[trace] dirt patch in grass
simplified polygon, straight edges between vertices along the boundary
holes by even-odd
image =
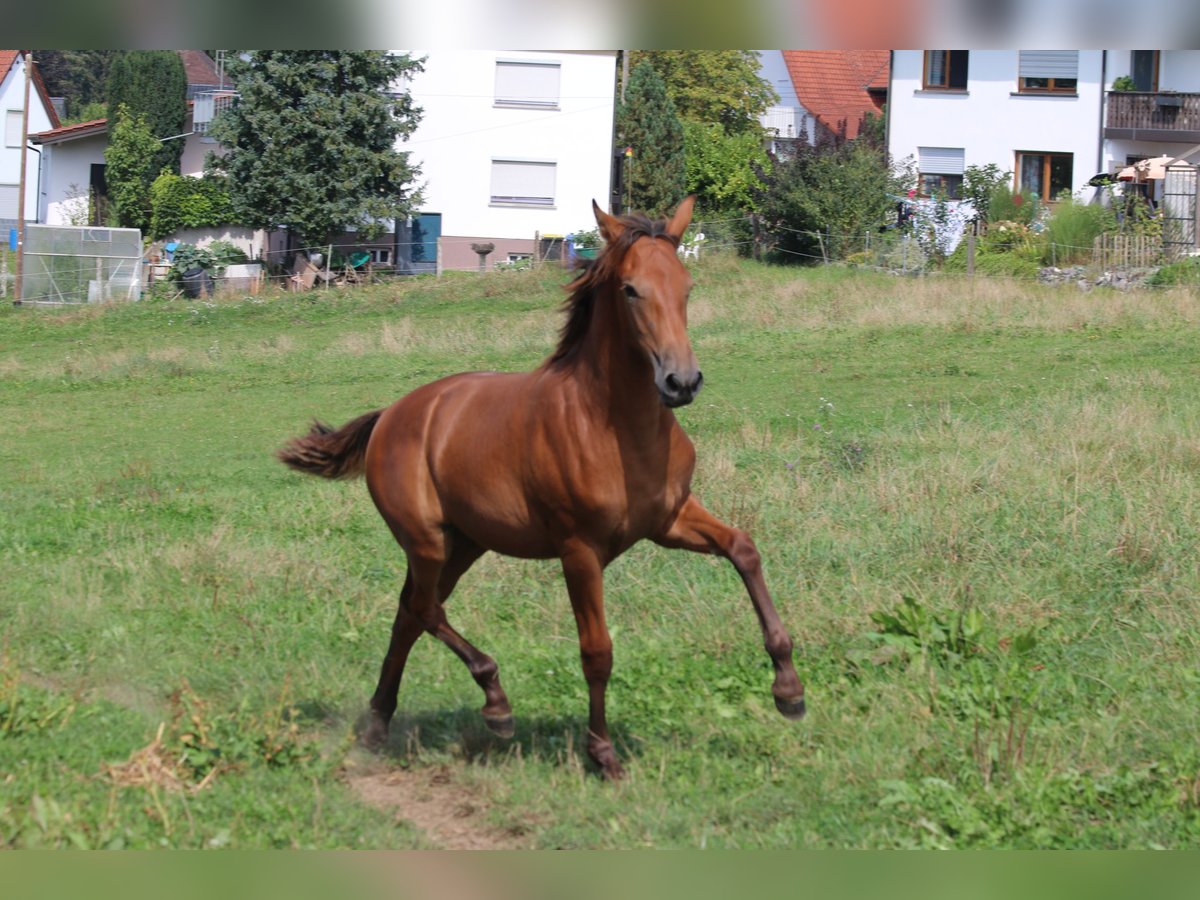
[[[523,846],[518,837],[489,825],[486,821],[487,804],[478,792],[456,780],[452,767],[442,766],[410,770],[398,769],[352,776],[347,780],[351,789],[364,803],[387,812],[394,812],[397,819],[406,821],[422,831],[432,846],[441,849],[466,850],[489,850],[518,849]]]

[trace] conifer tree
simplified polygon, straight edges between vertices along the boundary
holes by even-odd
[[[368,234],[380,232],[388,220],[408,215],[421,198],[412,185],[418,171],[395,145],[415,131],[420,115],[408,92],[397,90],[399,80],[421,69],[421,63],[407,56],[378,51],[267,51],[255,51],[231,63],[230,70],[240,97],[235,105],[218,115],[209,132],[223,144],[223,156],[209,156],[207,169],[224,179],[240,221],[255,227],[286,227],[303,245],[319,245],[347,226]]]
[[[617,118],[619,140],[633,152],[625,162],[626,194],[629,208],[655,216],[665,216],[683,199],[686,189],[686,170],[683,129],[663,81],[650,63],[642,61],[632,71]]]
[[[142,118],[159,144],[152,163],[155,177],[164,169],[178,175],[184,144],[183,133],[187,115],[187,79],[182,60],[177,52],[172,50],[132,51],[119,54],[111,62],[108,74],[108,118],[111,125],[116,122],[119,107],[124,103],[133,119]]]

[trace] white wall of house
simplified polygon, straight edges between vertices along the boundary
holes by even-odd
[[[107,144],[107,134],[101,133],[60,142],[42,145],[42,171],[41,175],[43,220],[47,225],[86,225],[92,164],[104,162],[103,152]]]
[[[760,58],[759,75],[773,87],[780,98],[779,103],[767,109],[759,119],[764,128],[773,129],[780,138],[798,138],[802,136],[811,142],[815,141],[815,119],[798,98],[781,50],[758,50]]]
[[[1101,158],[1101,104],[1104,81],[1102,50],[1078,50],[1078,85],[1076,93],[1050,96],[1018,93],[1018,50],[970,50],[966,90],[929,90],[923,88],[925,51],[894,51],[889,101],[889,151],[895,160],[920,156],[920,148],[962,149],[963,167],[995,164],[1003,171],[1016,171],[1017,153],[1072,154],[1071,190],[1087,195],[1086,181],[1104,168]]]
[[[180,163],[180,174],[187,176],[200,177],[204,174],[204,166],[207,154],[211,152],[220,155],[221,151],[220,146],[215,140],[193,132],[194,126],[190,110],[185,123],[184,131],[188,136],[180,139],[185,141]]]
[[[438,50],[430,52],[414,51],[413,56],[426,57],[425,69],[406,84],[424,115],[411,139],[398,145],[420,166],[424,200],[420,211],[442,214],[442,242],[448,253],[475,266],[478,258],[469,248],[469,240],[522,239],[532,243],[535,233],[562,235],[594,227],[592,199],[606,209],[610,192],[616,52]],[[557,67],[557,93],[540,104],[505,103],[497,95],[498,69],[505,65],[504,73],[519,82],[521,72],[541,73],[550,83]],[[536,174],[542,200],[528,203],[497,201],[495,191],[505,194],[515,171]]]
[[[0,80],[0,112],[3,116],[4,133],[0,142],[0,220],[16,220],[19,195],[21,156],[21,114],[24,107],[25,75],[23,57],[19,56],[10,69]],[[27,221],[39,221],[38,184],[39,154],[27,149],[26,166],[25,216]],[[51,119],[35,86],[31,84],[29,98],[28,133],[35,133],[52,127]]]

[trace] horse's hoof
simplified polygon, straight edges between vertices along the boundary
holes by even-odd
[[[803,695],[796,698],[790,699],[775,697],[775,704],[779,712],[786,718],[792,720],[798,720],[804,717],[806,710],[805,702]]]
[[[485,716],[484,721],[489,730],[499,737],[505,739],[511,739],[515,733],[515,726],[514,719],[512,715],[495,718]]]
[[[370,750],[377,751],[385,747],[388,741],[388,726],[377,720],[372,720],[366,727],[361,736],[361,740],[364,746]]]
[[[618,762],[614,760],[608,764],[601,767],[601,775],[603,779],[608,782],[618,782],[624,779],[626,774],[622,765]]]

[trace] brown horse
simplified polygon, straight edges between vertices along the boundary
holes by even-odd
[[[374,503],[407,556],[408,569],[365,736],[370,745],[385,742],[408,653],[423,631],[436,636],[461,658],[486,695],[482,714],[489,729],[506,738],[514,733],[512,713],[494,660],[473,646],[448,623],[443,605],[461,576],[487,549],[515,557],[560,559],[578,629],[583,669],[590,698],[588,752],[607,778],[624,774],[610,741],[605,716],[605,693],[612,666],[612,645],[605,621],[602,575],[607,564],[644,537],[667,547],[718,554],[732,561],[749,591],[775,671],[772,690],[778,710],[790,719],[804,714],[803,687],[792,664],[792,643],[768,595],[755,545],[748,535],[715,519],[689,491],[696,454],[671,409],[690,403],[703,382],[686,330],[686,306],[692,281],[676,250],[693,211],[694,198],[687,198],[668,221],[653,222],[640,216],[613,217],[592,204],[607,248],[570,284],[566,322],[557,348],[539,368],[526,374],[463,373],[422,386],[385,409],[363,415],[336,431],[319,424],[279,452],[280,460],[296,469],[334,479],[364,474]]]

